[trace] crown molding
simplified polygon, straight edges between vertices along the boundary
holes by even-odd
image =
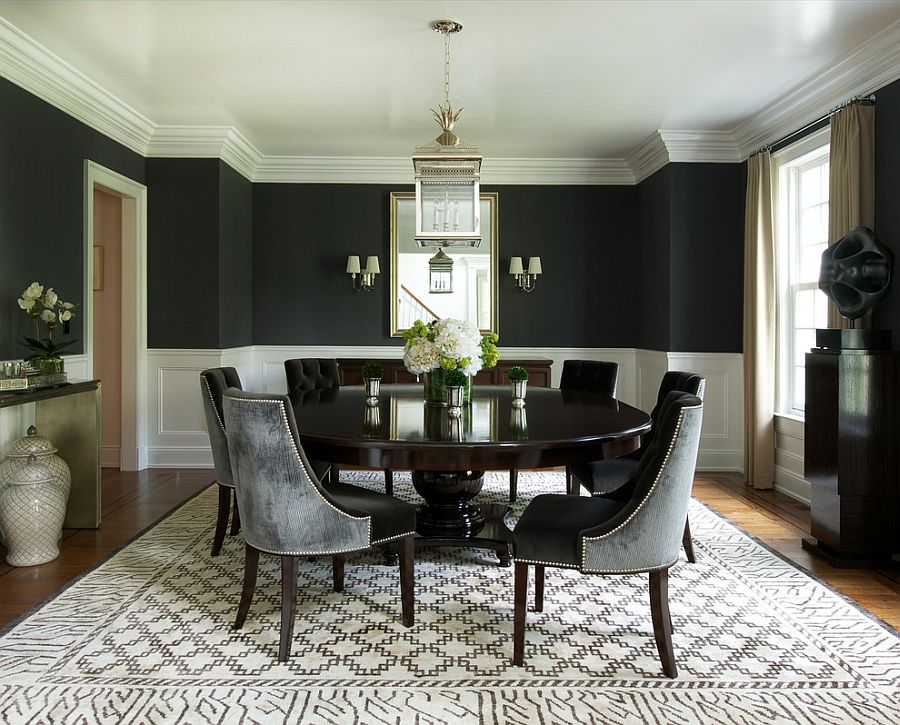
[[[634,177],[634,183],[639,183],[648,178],[665,166],[669,161],[668,150],[659,131],[655,131],[628,154],[625,161],[631,169]]]
[[[253,144],[234,127],[224,126],[184,126],[169,125],[156,127],[147,147],[146,156],[157,158],[220,158],[248,179],[252,180],[263,156]]]
[[[764,145],[774,142],[797,130],[855,96],[867,95],[900,78],[900,21],[896,21],[871,38],[841,61],[817,73],[770,103],[761,111],[751,116],[734,127],[731,132],[736,141],[742,160]]]
[[[0,17],[0,75],[92,128],[120,143],[135,152],[144,155],[155,126],[150,120],[114,96],[31,38]]]
[[[304,157],[264,156],[237,128],[216,126],[158,126],[5,20],[0,17],[0,75],[135,152],[150,157],[220,158],[254,183],[361,183],[412,184],[411,163],[408,158],[382,157]],[[561,159],[487,158],[483,164],[483,184],[602,185],[631,185],[639,183],[670,162],[693,162],[732,163],[741,161],[756,149],[789,134],[853,96],[868,94],[900,78],[900,20],[885,28],[843,60],[817,73],[729,131],[657,130],[622,159]]]
[[[741,161],[739,150],[732,133],[728,131],[690,130],[666,130],[660,129],[658,133],[667,151],[669,162],[716,163],[737,163]]]

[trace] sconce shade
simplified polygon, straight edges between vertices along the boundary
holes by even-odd
[[[542,273],[542,269],[541,260],[539,256],[529,258],[528,270],[528,274],[537,275]]]
[[[360,261],[359,256],[354,255],[348,256],[347,261],[346,273],[351,274],[359,274],[361,270],[360,269]]]
[[[519,256],[514,256],[510,258],[509,274],[514,275],[518,275],[524,273],[522,258]]]
[[[365,272],[368,274],[376,274],[380,273],[380,267],[379,260],[377,256],[368,256],[366,266]]]

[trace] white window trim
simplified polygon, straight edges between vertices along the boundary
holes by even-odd
[[[775,218],[774,225],[776,256],[775,260],[776,282],[776,361],[777,366],[776,385],[776,411],[778,415],[804,420],[803,412],[793,408],[790,398],[790,386],[786,383],[793,375],[793,361],[786,351],[790,350],[790,340],[793,330],[793,324],[782,325],[786,304],[790,310],[791,289],[784,282],[783,276],[789,268],[788,246],[781,242],[789,233],[789,226],[792,222],[789,212],[790,208],[788,176],[791,169],[802,165],[820,156],[824,147],[830,144],[830,126],[826,126],[772,155],[772,182]]]

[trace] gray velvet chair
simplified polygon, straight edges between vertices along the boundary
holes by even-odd
[[[284,661],[289,657],[294,621],[298,557],[332,555],[335,592],[343,590],[344,554],[391,543],[400,549],[400,582],[403,626],[410,627],[414,621],[413,569],[414,561],[415,509],[409,504],[389,496],[354,486],[332,482],[323,485],[313,471],[300,443],[292,407],[287,396],[246,393],[236,389],[228,389],[223,398],[224,417],[228,432],[228,445],[237,498],[240,506],[246,548],[243,592],[234,626],[237,630],[243,625],[253,598],[260,552],[280,556],[282,577],[281,626],[279,660]]]
[[[676,371],[669,371],[664,374],[659,389],[656,404],[650,414],[652,423],[651,431],[643,438],[641,448],[631,454],[617,458],[582,464],[576,464],[570,467],[574,485],[570,493],[577,494],[579,490],[579,484],[585,488],[594,496],[601,496],[626,501],[631,497],[635,483],[634,478],[644,453],[655,438],[660,408],[668,393],[672,391],[686,392],[703,399],[705,390],[705,378],[695,373]],[[686,518],[683,539],[683,547],[689,562],[695,563],[695,557],[690,532],[689,519]]]
[[[619,363],[607,361],[579,360],[564,360],[559,389],[561,390],[584,391],[607,396],[615,397],[619,367]],[[517,499],[517,470],[510,470],[510,488],[509,499],[511,503]],[[569,467],[566,466],[566,488],[570,493],[574,487]]]
[[[515,561],[514,628],[514,664],[524,664],[525,627],[529,566],[535,566],[535,611],[543,611],[544,575],[546,566],[576,569],[584,574],[616,574],[648,572],[653,629],[664,672],[668,677],[675,677],[677,672],[671,638],[672,626],[668,604],[668,568],[677,563],[695,468],[702,420],[702,401],[696,396],[674,390],[666,396],[659,411],[656,438],[646,449],[641,460],[632,497],[625,502],[597,497],[590,498],[548,494],[537,496],[526,508],[513,533]]]
[[[293,403],[316,404],[327,400],[336,394],[341,384],[340,368],[336,359],[307,358],[285,359],[284,364],[288,393]],[[393,477],[391,469],[384,469],[386,494],[393,495]],[[335,463],[330,463],[329,479],[335,482],[339,482],[339,466]]]
[[[226,388],[242,388],[240,376],[233,367],[208,368],[200,373],[201,392],[212,451],[218,489],[218,507],[217,520],[212,549],[212,556],[217,556],[220,552],[227,529],[234,489],[234,484],[229,457],[224,418],[222,411],[222,397]],[[240,529],[239,506],[235,498],[231,532],[233,536]]]

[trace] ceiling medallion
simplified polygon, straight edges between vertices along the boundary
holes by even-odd
[[[439,247],[458,246],[477,247],[481,242],[480,223],[480,168],[483,157],[477,147],[463,143],[453,130],[463,109],[454,111],[450,101],[450,36],[462,30],[462,24],[451,20],[438,20],[431,24],[432,29],[444,36],[444,104],[432,111],[442,132],[433,142],[417,147],[412,157],[415,173],[416,197],[416,227],[415,238],[418,245],[424,247]]]

